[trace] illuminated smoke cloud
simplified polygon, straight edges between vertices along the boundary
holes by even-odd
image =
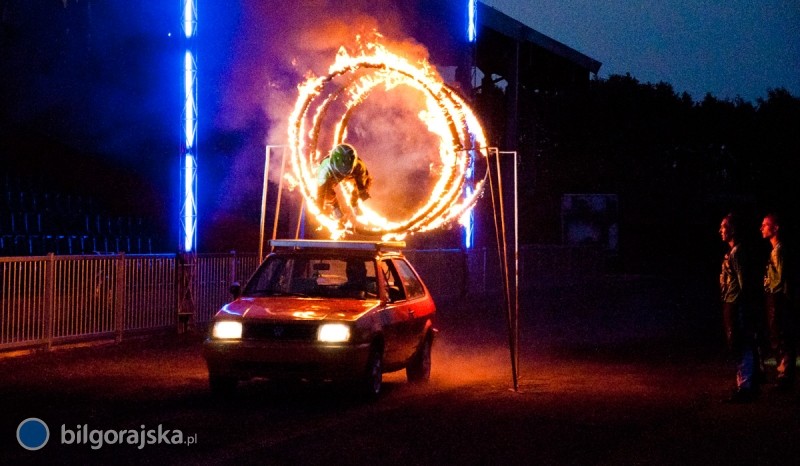
[[[234,154],[229,172],[221,190],[221,207],[225,209],[244,203],[259,203],[264,159],[264,146],[286,144],[287,118],[297,97],[297,86],[309,72],[317,74],[324,73],[337,49],[343,45],[352,45],[357,34],[368,34],[378,29],[391,38],[392,42],[411,56],[427,58],[427,50],[402,34],[404,17],[394,1],[367,0],[281,2],[272,0],[262,1],[244,1],[230,54],[232,63],[226,75],[219,81],[226,86],[221,91],[222,108],[214,124],[226,131],[245,132],[253,125],[254,112],[264,113],[269,126],[257,143],[242,147],[241,153]],[[272,159],[271,181],[278,184],[279,160]],[[378,175],[385,170],[375,161],[371,161],[369,168]],[[381,188],[377,188],[376,195],[380,194]]]
[[[414,64],[428,59],[428,52],[424,47],[404,35],[404,21],[414,21],[413,13],[400,2],[375,1],[313,2],[249,2],[243,6],[241,39],[232,53],[236,60],[223,95],[225,105],[218,124],[224,127],[246,127],[253,107],[258,104],[266,116],[269,127],[258,151],[249,146],[235,157],[223,192],[228,204],[257,202],[260,197],[265,145],[287,145],[289,116],[298,97],[298,85],[310,76],[325,76],[339,48],[355,50],[381,33],[380,43]],[[407,218],[425,204],[442,171],[438,153],[440,141],[419,119],[418,114],[425,106],[425,97],[420,91],[401,87],[389,91],[376,90],[358,108],[348,123],[346,141],[354,144],[367,165],[374,179],[369,207],[386,212],[386,221],[397,221]],[[334,136],[328,127],[320,131],[319,156],[332,147]],[[271,181],[277,183],[280,170],[279,156],[271,160]]]
[[[379,236],[385,239],[402,239],[409,233],[431,230],[458,219],[473,206],[485,180],[481,180],[474,195],[462,199],[466,171],[476,158],[486,156],[475,148],[485,148],[485,136],[476,118],[465,101],[446,85],[426,61],[412,62],[383,45],[379,34],[370,39],[360,42],[353,51],[341,46],[327,73],[319,76],[310,75],[299,87],[299,95],[289,119],[288,138],[292,156],[291,173],[287,177],[305,198],[308,211],[335,238],[343,237],[349,224],[356,234]],[[400,87],[416,90],[424,104],[419,107],[417,118],[439,141],[419,149],[438,153],[439,164],[428,164],[429,173],[438,173],[438,178],[423,204],[408,217],[399,221],[391,221],[370,203],[359,203],[360,211],[347,216],[345,225],[321,212],[316,205],[316,168],[327,153],[327,148],[342,142],[352,142],[348,135],[350,117],[381,87],[388,93]],[[391,161],[405,157],[409,148],[399,147],[385,158]],[[348,200],[353,188],[352,183],[341,183],[343,197]],[[384,181],[390,183],[404,174],[397,173]],[[390,210],[396,211],[396,203],[387,205]]]

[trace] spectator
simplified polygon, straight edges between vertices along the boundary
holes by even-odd
[[[761,362],[757,347],[756,328],[756,307],[753,302],[753,275],[748,258],[748,252],[741,240],[741,230],[738,219],[734,214],[729,214],[722,219],[719,231],[723,242],[730,248],[723,258],[720,277],[720,286],[723,320],[728,349],[736,364],[736,385],[730,397],[722,401],[733,403],[747,403],[756,399],[759,392],[760,366]]]
[[[772,247],[766,267],[764,278],[764,287],[765,305],[769,335],[770,350],[776,361],[776,388],[780,390],[790,390],[794,383],[796,368],[795,317],[791,307],[789,298],[790,284],[787,278],[793,264],[787,262],[784,246],[782,241],[781,222],[777,214],[771,213],[765,216],[760,227],[762,237],[770,242]]]

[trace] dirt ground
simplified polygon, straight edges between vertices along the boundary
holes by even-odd
[[[536,290],[521,297],[519,360],[515,390],[506,313],[498,301],[470,299],[440,305],[439,334],[434,349],[432,379],[426,386],[407,385],[403,372],[386,375],[385,392],[377,402],[364,402],[333,386],[274,386],[261,380],[241,385],[234,399],[220,400],[209,396],[199,334],[133,339],[118,344],[56,350],[51,352],[0,358],[0,464],[368,464],[673,465],[795,465],[800,454],[800,390],[782,394],[765,387],[761,397],[752,404],[730,405],[719,402],[733,385],[734,369],[721,350],[716,316],[700,284],[643,277],[609,277],[602,282],[580,288]],[[193,445],[169,443],[111,445],[77,439],[78,431],[87,437],[153,430],[160,428],[192,439]],[[51,430],[48,444],[38,451],[25,451],[16,440],[17,426],[31,416],[43,420]]]

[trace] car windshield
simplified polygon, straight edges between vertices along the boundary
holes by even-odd
[[[243,294],[250,297],[283,296],[364,299],[375,299],[377,295],[376,269],[374,259],[366,257],[358,257],[323,254],[316,255],[306,254],[289,255],[277,254],[268,257],[248,283]]]

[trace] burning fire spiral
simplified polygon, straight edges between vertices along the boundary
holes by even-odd
[[[482,192],[486,179],[485,175],[466,191],[467,173],[472,172],[476,159],[487,157],[485,135],[477,119],[465,101],[443,82],[425,61],[415,65],[404,58],[392,53],[380,44],[369,43],[353,56],[341,47],[327,75],[309,78],[299,85],[299,95],[289,119],[289,141],[291,169],[286,178],[303,196],[309,213],[314,216],[321,226],[329,230],[333,239],[341,238],[347,232],[340,222],[320,211],[317,205],[316,169],[329,148],[345,141],[348,120],[374,89],[383,84],[387,90],[401,85],[409,86],[425,95],[425,109],[418,114],[430,131],[438,136],[440,142],[438,151],[442,172],[423,205],[406,219],[399,221],[391,221],[361,202],[357,214],[349,218],[350,227],[358,235],[379,236],[384,240],[404,238],[407,234],[431,230],[463,218],[472,208]],[[333,142],[321,144],[325,151],[318,150],[322,121],[329,120],[333,101],[344,103],[344,110],[332,130]],[[354,187],[348,183],[340,183],[345,199],[349,199]],[[332,86],[334,78],[344,81],[344,85]]]

